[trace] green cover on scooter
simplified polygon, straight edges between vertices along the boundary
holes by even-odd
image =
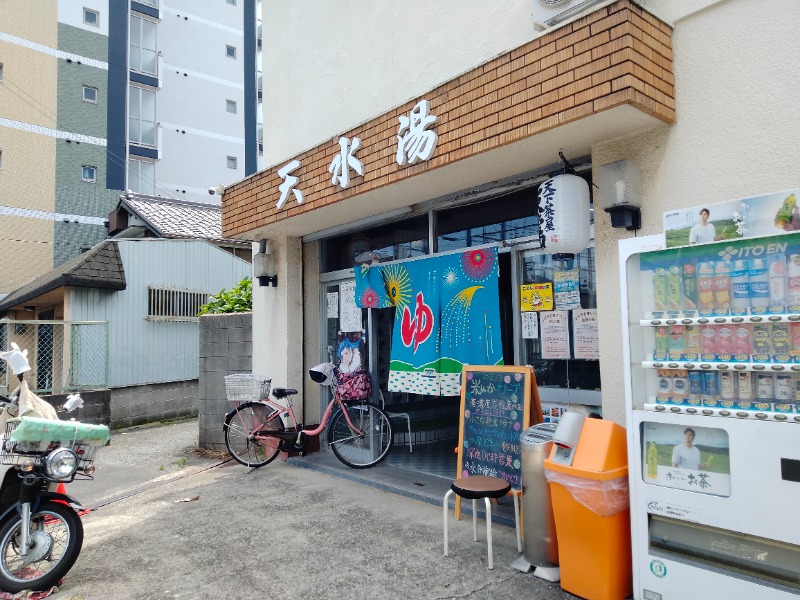
[[[86,444],[100,446],[105,445],[110,438],[108,426],[88,424],[82,422],[53,420],[34,417],[23,416],[11,436],[11,440],[16,442],[67,441],[76,441]]]

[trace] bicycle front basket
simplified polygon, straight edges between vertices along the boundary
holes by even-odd
[[[232,374],[225,377],[225,384],[226,394],[229,401],[239,401],[260,400],[269,396],[270,390],[271,379],[261,376],[256,376],[249,374]]]

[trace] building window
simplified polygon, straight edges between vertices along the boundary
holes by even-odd
[[[96,104],[98,95],[98,89],[94,87],[83,85],[83,101]]]
[[[83,20],[84,24],[96,27],[99,27],[99,12],[84,7],[83,12]]]
[[[131,15],[129,28],[130,40],[130,58],[129,63],[132,70],[155,76],[157,72],[156,23],[147,19]]]
[[[232,58],[236,59],[236,49],[234,46],[226,45],[226,56]]]
[[[198,322],[197,316],[200,306],[208,302],[208,293],[179,289],[148,286],[148,309],[147,320],[169,322]]]
[[[82,167],[82,181],[92,183],[96,183],[96,166],[84,165]]]
[[[230,169],[237,169],[237,157],[231,156],[227,156],[227,167]]]
[[[226,100],[226,108],[227,112],[235,114],[237,113],[237,104],[235,101],[231,100]]]
[[[135,143],[151,146],[155,146],[156,142],[155,127],[155,92],[147,89],[132,86],[129,89],[129,141]]]
[[[155,195],[155,163],[150,161],[135,159],[130,158],[128,164],[128,184],[127,188],[134,192],[151,195]]]
[[[236,5],[236,0],[226,0],[227,4],[234,6]]]

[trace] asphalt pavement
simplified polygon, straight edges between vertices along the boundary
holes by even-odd
[[[471,518],[450,522],[450,556],[443,557],[442,507],[328,474],[279,461],[254,471],[219,456],[201,456],[194,452],[197,442],[197,421],[189,421],[171,425],[112,432],[111,445],[98,453],[95,481],[69,483],[67,491],[93,510],[83,517],[85,536],[82,554],[52,600],[229,599],[264,597],[275,599],[447,599],[451,598],[564,600],[576,598],[552,584],[509,566],[518,556],[514,528],[497,523],[493,527],[495,569],[488,571],[484,521],[479,521],[479,543],[472,540]]]

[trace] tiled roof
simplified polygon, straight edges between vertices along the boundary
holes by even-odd
[[[197,238],[211,240],[223,240],[221,233],[221,206],[135,194],[121,195],[121,204],[148,224],[159,237],[168,238]]]
[[[96,245],[86,252],[70,260],[12,292],[0,300],[0,312],[8,309],[61,287],[85,287],[118,290],[124,290],[126,286],[125,274],[118,248],[115,241],[105,241]]]

